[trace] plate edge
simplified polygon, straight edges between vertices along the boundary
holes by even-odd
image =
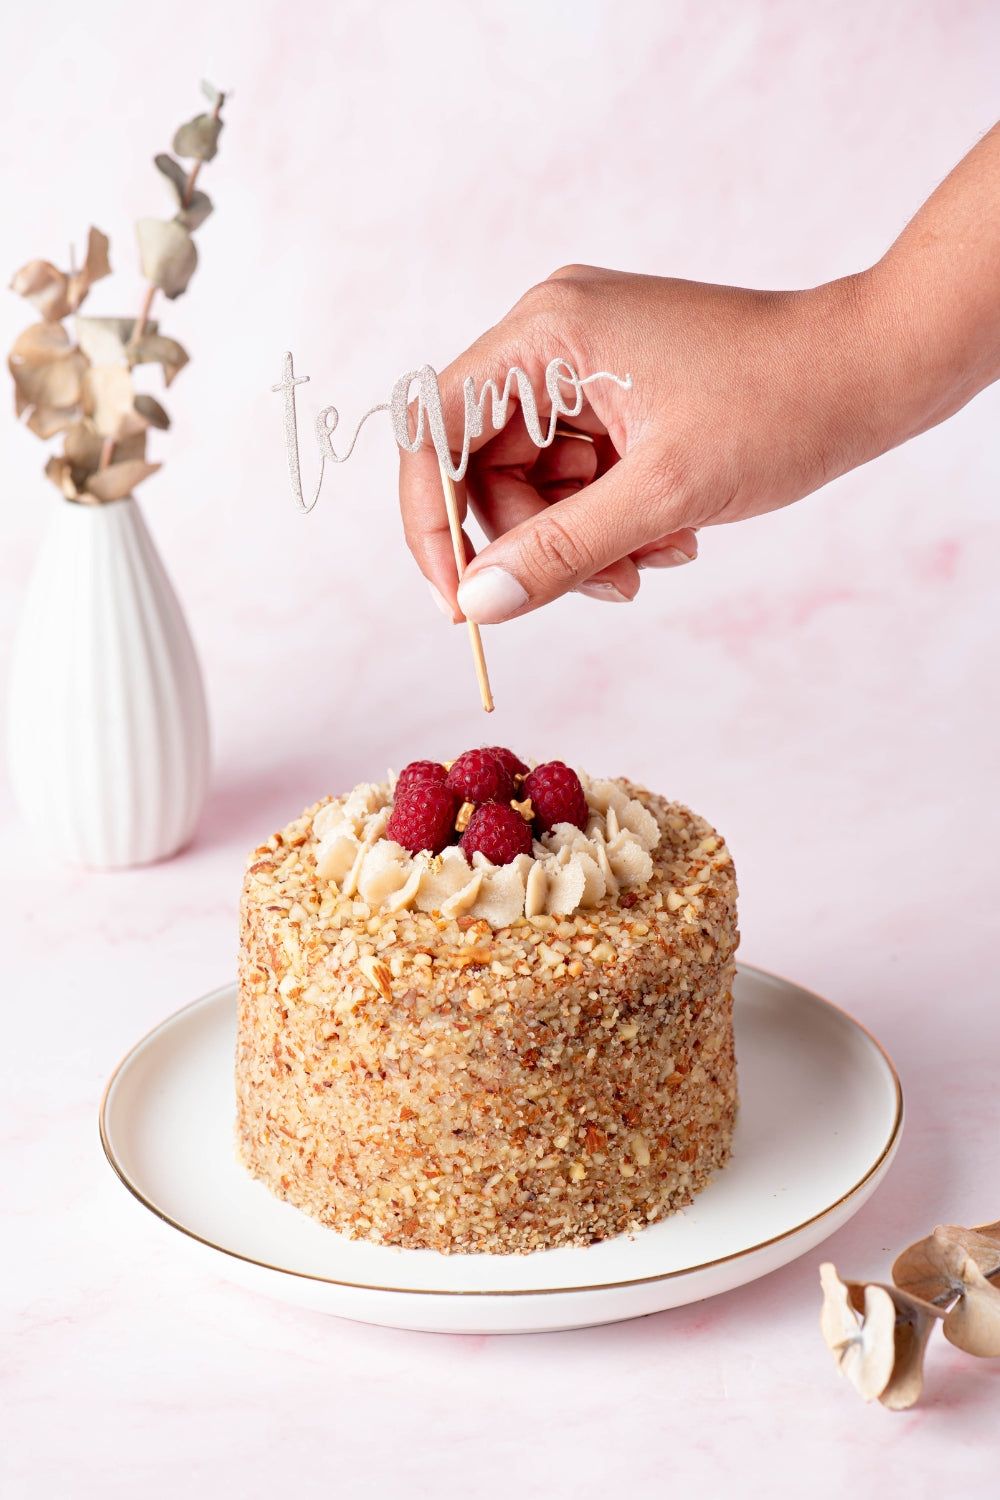
[[[99,1127],[102,1148],[110,1166],[127,1191],[153,1215],[189,1239],[219,1254],[276,1274],[352,1291],[382,1293],[401,1296],[464,1298],[562,1296],[616,1290],[659,1283],[689,1276],[746,1258],[805,1231],[844,1206],[888,1166],[900,1140],[904,1116],[904,1105],[901,1081],[892,1060],[878,1039],[862,1024],[842,1008],[800,984],[752,965],[742,964],[736,969],[797,989],[817,1003],[838,1013],[863,1033],[880,1054],[889,1071],[895,1090],[895,1112],[888,1138],[874,1163],[846,1193],[815,1215],[785,1231],[759,1243],[709,1261],[655,1275],[570,1287],[483,1290],[471,1289],[390,1287],[325,1277],[270,1264],[208,1240],[163,1212],[131,1181],[115,1157],[106,1129],[106,1109],[114,1084],[126,1065],[155,1035],[186,1012],[208,1004],[236,988],[236,981],[220,986],[175,1011],[145,1033],[119,1061],[105,1087],[100,1104]]]

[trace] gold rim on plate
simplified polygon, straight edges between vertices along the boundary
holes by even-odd
[[[791,1238],[836,1212],[875,1177],[898,1143],[903,1121],[903,1096],[900,1078],[885,1048],[872,1033],[845,1010],[803,986],[750,965],[740,965],[737,972],[745,972],[795,988],[847,1020],[868,1038],[887,1066],[895,1089],[895,1112],[889,1136],[877,1159],[851,1188],[823,1210],[790,1229],[751,1246],[705,1262],[649,1276],[569,1287],[482,1290],[472,1289],[388,1287],[366,1282],[356,1282],[295,1270],[259,1260],[205,1238],[164,1212],[131,1180],[115,1155],[107,1133],[106,1114],[110,1093],[121,1071],[152,1037],[187,1012],[216,999],[234,985],[223,986],[179,1009],[145,1034],[120,1061],[108,1081],[102,1097],[99,1121],[101,1142],[107,1160],[126,1189],[155,1216],[190,1239],[231,1258],[282,1275],[353,1290],[427,1297],[498,1298],[568,1295],[615,1290],[664,1282],[734,1262]]]

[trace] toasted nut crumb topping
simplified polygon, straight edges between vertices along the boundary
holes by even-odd
[[[702,819],[625,783],[607,783],[599,793],[616,819],[621,797],[637,798],[660,830],[650,877],[618,896],[566,914],[543,903],[534,922],[523,917],[495,927],[459,900],[448,912],[382,901],[379,866],[339,886],[317,875],[315,819],[331,827],[342,803],[319,806],[252,854],[244,891],[237,1079],[240,1159],[277,1194],[349,1237],[439,1251],[518,1253],[559,1244],[583,1244],[640,1228],[687,1204],[729,1156],[736,1100],[730,1011],[736,932],[734,874],[727,849],[702,847],[714,834]]]

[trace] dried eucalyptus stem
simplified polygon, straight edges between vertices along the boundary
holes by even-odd
[[[133,332],[132,341],[139,341],[146,328],[157,288],[151,282],[147,286]]]
[[[194,192],[197,178],[204,159],[209,161],[210,157],[196,157],[189,172],[182,199],[182,207],[186,209],[190,206]],[[216,121],[220,120],[221,109],[225,99],[225,94],[219,91],[215,99],[210,119]],[[217,141],[218,133],[216,133],[214,140]],[[175,150],[179,149],[175,141]],[[219,127],[221,131],[221,122]]]
[[[145,331],[157,288],[151,281],[147,287],[133,333],[133,340],[138,340]],[[181,208],[187,210],[191,204],[197,180],[203,161],[212,158],[197,156],[190,167],[181,197]],[[211,115],[207,118],[218,122],[221,131],[220,113],[226,96],[220,92],[216,96]],[[175,139],[174,149],[178,150]]]

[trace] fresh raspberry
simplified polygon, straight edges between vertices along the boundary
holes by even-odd
[[[492,754],[508,772],[512,776],[519,776],[523,777],[527,775],[529,768],[516,754],[507,748],[493,746],[495,747],[486,747],[488,753]]]
[[[481,852],[496,866],[510,863],[521,854],[530,854],[532,846],[531,828],[516,810],[503,802],[486,802],[476,809],[460,841],[460,846],[469,858],[477,851]]]
[[[402,768],[397,781],[394,796],[398,797],[414,785],[421,783],[444,783],[447,773],[445,767],[438,763],[426,760],[412,762]]]
[[[485,749],[476,749],[465,752],[453,763],[447,775],[445,785],[463,801],[471,802],[477,805],[491,801],[507,802],[515,795],[514,778],[493,752]]]
[[[540,835],[551,830],[557,823],[566,822],[585,830],[589,816],[589,810],[580,780],[573,770],[557,760],[540,765],[530,772],[523,785],[522,797],[530,797],[535,817],[535,830]]]
[[[444,785],[432,782],[417,782],[396,799],[385,830],[386,837],[397,842],[412,853],[426,850],[434,854],[440,853],[453,839],[458,800]]]

